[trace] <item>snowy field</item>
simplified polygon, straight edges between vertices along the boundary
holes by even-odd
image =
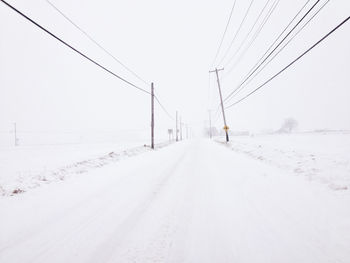
[[[61,134],[44,133],[40,134],[36,133],[19,133],[19,146],[11,146],[13,134],[0,134],[0,196],[9,195],[25,192],[40,185],[63,180],[71,176],[81,174],[87,173],[89,170],[99,168],[108,164],[149,150],[149,138],[148,134],[137,132],[125,132],[122,134],[93,134],[77,135],[73,133]],[[158,147],[163,145],[167,140],[164,135],[158,142]]]
[[[350,132],[344,131],[342,132],[312,132],[306,133],[284,134],[259,135],[251,136],[232,136],[230,143],[226,146],[238,153],[241,153],[253,158],[280,168],[299,176],[303,176],[308,180],[323,183],[334,190],[346,190],[350,189]],[[220,138],[216,141],[223,142],[225,138]]]

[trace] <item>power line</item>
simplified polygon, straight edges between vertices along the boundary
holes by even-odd
[[[170,119],[175,120],[175,119],[168,111],[163,105],[160,101],[158,97],[157,96],[156,94],[155,96],[154,96],[157,102],[160,106],[162,109],[167,115]]]
[[[266,51],[264,54],[250,70],[241,84],[239,84],[237,88],[232,91],[225,99],[224,101],[227,101],[231,97],[237,92],[242,89],[243,86],[250,78],[268,58],[269,58],[279,45],[283,43],[283,42],[288,36],[295,28],[296,26],[286,35],[284,39],[280,41],[280,42],[273,51],[271,51],[269,55],[264,59],[265,55],[270,51],[284,33],[299,15],[305,7],[310,1],[311,0],[308,0],[304,5],[293,18],[279,35]],[[298,22],[299,24],[304,18],[307,14]],[[309,12],[311,11],[313,7],[309,10]],[[232,70],[231,68],[230,71]]]
[[[267,13],[259,27],[255,33],[253,37],[248,45],[242,53],[235,64],[227,73],[224,77],[233,70],[236,64],[241,60],[244,55],[252,45],[257,38],[268,21],[278,5],[280,1],[281,0],[275,0],[275,1],[270,8]],[[227,99],[227,96],[224,100],[224,103]]]
[[[57,40],[61,43],[69,48],[78,54],[91,62],[105,71],[124,82],[129,85],[145,93],[150,94],[150,92],[144,89],[137,86],[131,82],[113,72],[100,64],[69,44],[42,26],[38,23],[33,20],[10,4],[3,0],[0,1],[2,2],[13,10],[20,15],[33,24],[43,31],[45,32]]]
[[[219,54],[225,37],[228,29],[228,27],[230,23],[233,13],[236,3],[236,0],[234,0],[234,2],[230,12],[229,18],[228,20],[223,34],[218,48],[215,56],[211,66],[212,67],[216,60]]]
[[[278,40],[284,33],[299,15],[305,7],[310,1],[311,0],[308,0],[304,5],[298,12],[294,17],[288,24],[280,34],[270,46],[264,54],[251,69],[243,81],[239,84],[237,88],[232,91],[224,100],[225,101],[226,101],[249,79],[259,68],[272,54],[283,42],[292,32],[312,10],[314,7],[320,0],[318,0],[298,22],[288,33],[278,44],[270,53],[269,52],[277,42]],[[264,59],[263,59],[268,52],[268,56]]]
[[[258,65],[265,56],[273,47],[281,37],[286,31],[289,27],[295,20],[306,6],[310,1],[311,0],[307,0],[303,6],[297,13],[293,18],[287,25],[284,29],[274,41],[269,47],[263,55],[256,63],[253,67],[248,74]],[[238,60],[236,64],[240,62]],[[280,0],[278,0],[279,3]],[[231,68],[230,72],[232,70]],[[277,2],[276,5],[278,4]]]
[[[268,65],[280,54],[298,34],[312,21],[314,17],[316,17],[319,12],[331,1],[329,0],[327,0],[304,25],[286,42],[278,52],[274,55],[273,56],[268,62],[264,64],[262,68],[259,69],[245,84],[246,85],[241,86],[237,91],[231,98],[231,99],[238,95],[238,93],[246,87],[256,76],[260,74],[260,72],[264,70],[266,67]]]
[[[227,75],[233,71],[233,70],[236,66],[241,60],[245,55],[247,51],[248,51],[255,41],[259,35],[266,24],[269,20],[271,16],[277,7],[280,1],[281,0],[276,0],[270,8],[264,19],[260,25],[258,29],[255,33],[253,37],[250,42],[238,58],[236,62],[227,72],[226,75]],[[228,63],[229,65],[229,62]]]
[[[142,78],[118,59],[110,52],[105,48],[90,35],[65,14],[56,6],[51,2],[48,0],[45,1],[52,7],[60,14],[69,22],[82,33],[91,41],[97,46],[101,49],[114,60],[127,70],[127,71],[133,75],[145,84],[149,86],[150,84]]]
[[[271,1],[272,0],[267,0],[264,6],[260,12],[258,16],[250,29],[243,40],[240,45],[236,51],[233,55],[224,66],[225,68],[229,64],[241,49],[247,40],[249,36],[255,27],[260,18],[268,5]]]
[[[219,64],[223,64],[222,63],[225,59],[229,53],[229,50],[230,52],[232,46],[241,30],[242,27],[246,19],[251,8],[254,1],[255,0],[251,0],[251,1],[247,10],[239,26],[239,27],[236,32],[229,46],[224,55],[220,61]]]
[[[271,77],[266,81],[248,94],[239,100],[232,104],[226,107],[226,109],[230,108],[230,107],[234,106],[239,103],[246,99],[253,94],[270,82],[290,67],[300,59],[310,52],[313,49],[326,39],[337,30],[347,22],[350,20],[350,16],[343,21],[318,41],[309,48],[299,56],[281,70]]]
[[[92,37],[84,30],[65,14],[56,6],[51,2],[48,0],[45,1],[50,5],[68,21],[81,32],[96,45],[100,48],[107,54],[111,57],[128,71],[144,83],[144,84],[149,85],[149,83],[143,79],[137,74],[132,70],[129,68],[118,59],[110,52],[106,49]],[[167,110],[156,95],[155,94],[155,99],[162,109],[170,118],[174,120],[174,119]]]

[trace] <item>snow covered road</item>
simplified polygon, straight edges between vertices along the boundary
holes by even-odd
[[[89,262],[191,262],[195,263],[234,262],[260,263],[331,262],[350,262],[350,191],[333,191],[321,184],[307,181],[302,177],[292,176],[277,168],[235,152],[209,140],[195,140],[178,143],[154,152],[145,153],[68,180],[44,186],[24,194],[0,199],[0,262],[13,263],[22,262]]]

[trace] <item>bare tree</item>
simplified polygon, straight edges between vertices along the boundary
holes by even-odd
[[[281,127],[278,131],[278,132],[283,133],[289,133],[295,130],[298,126],[298,122],[293,118],[288,118],[286,119],[285,119]]]

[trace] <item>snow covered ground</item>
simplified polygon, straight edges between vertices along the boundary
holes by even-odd
[[[125,135],[128,139],[121,137],[118,139],[101,134],[110,141],[106,143],[95,135],[92,140],[83,139],[73,134],[32,134],[25,134],[19,134],[22,142],[16,147],[5,144],[12,141],[7,137],[1,136],[3,142],[0,146],[0,197],[25,192],[38,186],[56,181],[60,181],[77,174],[86,174],[89,170],[98,168],[127,157],[135,155],[149,150],[149,147],[144,147],[145,142],[149,144],[149,138],[146,136],[141,136],[130,133]],[[161,142],[158,147],[165,146]]]
[[[350,132],[316,132],[289,134],[279,134],[246,136],[232,136],[230,142],[227,146],[236,152],[245,154],[253,158],[273,165],[297,175],[304,176],[309,180],[323,183],[335,190],[350,190]],[[217,141],[223,142],[225,138],[221,138]]]
[[[83,176],[75,176],[70,179],[36,188],[23,194],[0,198],[0,262],[13,263],[33,262],[40,263],[72,262],[77,263],[113,262],[124,263],[136,262],[145,263],[151,262],[224,263],[229,262],[252,263],[293,263],[297,262],[318,263],[350,263],[350,191],[334,191],[318,183],[312,183],[299,176],[294,176],[285,170],[240,153],[234,152],[210,140],[194,140],[173,144],[157,151],[147,152],[101,168],[92,170]]]

